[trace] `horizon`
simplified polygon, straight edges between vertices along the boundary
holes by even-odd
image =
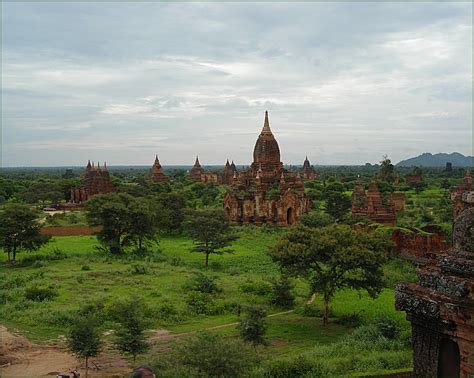
[[[2,3],[2,167],[31,167],[82,166],[88,159],[111,162],[113,166],[150,166],[156,153],[165,166],[192,164],[197,154],[205,165],[219,165],[227,160],[251,162],[253,147],[263,124],[264,111],[268,109],[271,128],[279,144],[283,164],[299,166],[307,155],[313,165],[330,166],[376,164],[386,155],[395,163],[428,151],[453,151],[472,156],[472,60],[472,4],[464,3],[202,3]]]

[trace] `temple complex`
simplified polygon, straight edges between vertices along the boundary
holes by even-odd
[[[316,173],[314,169],[311,165],[308,159],[308,157],[306,157],[303,164],[302,177],[305,180],[313,180],[317,178],[317,177]]]
[[[110,178],[106,163],[105,162],[102,170],[98,162],[96,168],[93,163],[89,160],[86,167],[86,171],[82,179],[83,184],[82,186],[71,189],[71,202],[78,204],[80,204],[88,199],[92,196],[98,194],[104,194],[114,192],[116,191],[110,179]]]
[[[152,181],[157,182],[167,182],[169,181],[169,177],[164,173],[162,167],[160,163],[157,155],[156,154],[154,163],[151,169],[150,177]]]
[[[268,112],[265,112],[265,118],[263,127],[254,147],[253,162],[248,170],[239,173],[234,171],[231,188],[224,197],[224,209],[233,224],[266,224],[291,225],[296,223],[300,214],[308,212],[311,206],[311,202],[304,192],[304,186],[300,175],[288,171],[283,168],[283,164],[280,160],[280,152],[278,144],[270,128],[268,116]]]
[[[473,343],[474,339],[472,325],[474,306],[472,299],[472,278],[473,266],[472,235],[472,180],[469,173],[465,177],[463,184],[455,189],[452,196],[454,208],[453,240],[452,247],[445,252],[430,254],[427,263],[417,271],[419,283],[401,283],[396,286],[396,309],[406,312],[407,318],[412,324],[412,333],[414,376],[462,377],[471,377],[474,373],[474,354]]]
[[[352,219],[362,218],[366,218],[374,222],[389,226],[395,226],[397,218],[396,212],[404,210],[405,197],[403,193],[391,193],[386,196],[386,203],[383,202],[382,196],[378,189],[375,179],[372,179],[366,194],[364,186],[360,180],[356,183],[352,196]]]
[[[212,183],[226,185],[231,185],[234,175],[237,171],[234,162],[230,163],[228,159],[227,160],[223,170],[221,173],[213,172],[208,172],[204,171],[200,164],[198,156],[196,159],[195,163],[189,174],[189,178],[194,181],[198,181],[208,183]]]

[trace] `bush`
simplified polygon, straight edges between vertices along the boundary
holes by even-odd
[[[199,332],[176,347],[175,352],[175,359],[178,364],[193,369],[199,376],[218,377],[235,377],[242,376],[256,361],[254,351],[238,339],[228,338],[219,334],[204,332]]]
[[[290,281],[288,277],[284,276],[279,279],[280,280],[275,280],[272,284],[271,303],[278,306],[286,308],[291,308],[294,303],[294,297],[291,292],[294,286]]]
[[[315,303],[311,303],[313,304],[305,304],[296,308],[295,312],[303,316],[310,317],[322,317],[323,311],[322,307]],[[332,308],[330,308],[330,311],[329,316],[333,315],[332,314]]]
[[[216,277],[208,275],[198,272],[193,275],[195,276],[188,280],[184,286],[184,289],[191,291],[197,291],[203,293],[214,294],[222,292],[222,289],[218,287]]]
[[[25,298],[28,300],[39,302],[50,300],[52,300],[57,296],[57,292],[51,288],[32,286],[34,287],[30,287],[25,290]]]
[[[357,327],[361,325],[362,321],[361,316],[358,314],[346,314],[348,315],[343,315],[338,318],[335,322],[335,323],[352,327]]]
[[[187,306],[190,311],[196,314],[205,314],[210,315],[213,313],[214,305],[213,299],[211,295],[207,293],[204,293],[196,291],[193,291],[188,293],[186,297],[185,302]]]
[[[299,217],[299,222],[305,226],[315,228],[328,226],[334,223],[334,219],[328,214],[324,212],[320,211],[312,211],[307,214],[304,214]]]
[[[251,280],[249,280],[239,286],[239,289],[244,293],[254,294],[263,296],[265,295],[269,295],[272,291],[272,284],[266,281],[260,280],[255,281]]]
[[[82,271],[90,271],[91,269],[89,265],[83,265],[81,268]]]
[[[377,319],[375,325],[377,330],[380,335],[388,339],[397,339],[400,335],[402,330],[395,320],[388,318],[379,318],[381,319]]]
[[[46,261],[42,260],[38,260],[34,262],[31,266],[34,268],[41,268],[46,266],[49,264]]]

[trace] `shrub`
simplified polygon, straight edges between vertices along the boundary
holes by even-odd
[[[294,303],[294,297],[291,292],[294,286],[293,285],[287,276],[282,276],[279,280],[275,280],[272,284],[271,302],[272,304],[286,308],[291,308]]]
[[[340,316],[335,322],[338,324],[344,325],[352,327],[357,327],[361,325],[362,321],[361,316],[358,314],[347,314]]]
[[[186,297],[185,302],[187,306],[190,311],[196,314],[211,314],[214,303],[211,295],[207,293],[204,293],[196,291],[193,291],[188,293]]]
[[[265,322],[266,312],[262,309],[258,307],[251,307],[247,309],[248,313],[246,317],[240,321],[239,327],[239,332],[241,337],[244,341],[253,343],[254,345],[259,344],[264,344],[265,341],[263,337],[266,331],[266,324]]]
[[[323,310],[321,306],[315,303],[311,303],[313,304],[305,304],[296,308],[295,312],[303,316],[310,317],[321,317],[323,312]],[[330,311],[329,316],[333,315],[332,314],[332,310],[330,307]]]
[[[34,287],[30,287],[25,290],[25,298],[32,301],[40,302],[49,300],[53,300],[57,295],[57,293],[54,289],[50,288],[33,286]]]
[[[259,295],[267,295],[271,293],[272,291],[272,286],[269,282],[261,280],[253,281],[254,280],[249,280],[239,286],[239,288],[243,293],[247,293]]]
[[[184,286],[185,289],[191,291],[196,291],[204,293],[213,294],[219,293],[223,290],[218,287],[216,277],[208,275],[199,272],[194,274],[194,277],[188,280]]]
[[[46,266],[49,264],[46,261],[42,260],[38,260],[34,262],[31,266],[34,268],[41,268]]]
[[[90,271],[91,269],[89,265],[83,265],[81,268],[82,271]]]
[[[242,376],[256,361],[254,351],[238,339],[228,338],[219,334],[204,332],[199,332],[176,347],[175,352],[176,361],[181,365],[193,369],[199,376],[220,377],[235,377]]]
[[[388,339],[395,339],[399,337],[401,333],[402,329],[401,328],[397,323],[397,322],[392,319],[388,318],[379,318],[381,319],[377,319],[375,324],[376,328],[380,335]]]

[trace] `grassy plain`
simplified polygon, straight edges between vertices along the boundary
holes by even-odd
[[[131,256],[115,258],[96,250],[98,244],[94,236],[57,237],[37,253],[20,255],[17,266],[6,266],[4,253],[0,257],[0,317],[5,325],[35,340],[52,340],[64,334],[72,317],[87,303],[106,307],[118,299],[126,297],[141,297],[150,309],[149,315],[153,329],[165,329],[175,334],[205,329],[238,321],[236,307],[260,303],[269,314],[287,311],[269,304],[269,282],[279,275],[278,268],[265,253],[284,230],[247,227],[239,230],[240,239],[233,244],[233,253],[210,257],[209,273],[215,276],[223,292],[212,299],[206,312],[200,314],[190,311],[185,283],[197,272],[203,271],[204,255],[190,252],[192,241],[182,236],[163,237],[151,255],[139,258]],[[322,353],[334,353],[321,347],[334,348],[353,332],[354,325],[341,323],[336,319],[357,313],[363,324],[368,324],[381,317],[393,318],[403,329],[409,328],[403,313],[395,312],[393,282],[403,278],[413,279],[413,272],[402,263],[394,261],[385,266],[387,286],[377,298],[373,299],[364,294],[349,290],[338,292],[331,305],[331,323],[324,327],[319,316],[321,298],[317,295],[312,305],[305,305],[310,293],[307,284],[302,280],[295,280],[296,311],[268,318],[267,345],[258,351],[269,360],[294,357],[303,354],[316,354],[319,359]],[[410,367],[411,349],[405,344],[394,361],[386,366],[378,364],[365,364],[352,359],[353,365],[346,361],[354,351],[346,348],[347,356],[337,355],[344,371],[374,371],[386,368],[406,368]],[[57,294],[53,299],[38,302],[26,299],[25,291],[32,287],[49,287]],[[370,350],[367,355],[392,358],[394,351],[381,349],[380,351]],[[232,337],[237,335],[235,324],[214,330]]]

